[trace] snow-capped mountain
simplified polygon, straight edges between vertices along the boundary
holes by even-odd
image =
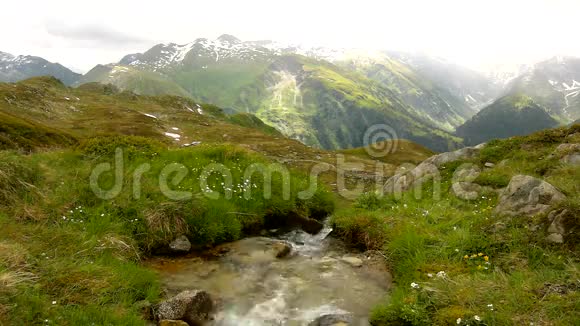
[[[57,63],[52,63],[40,57],[24,55],[15,56],[11,54],[3,52],[0,52],[0,81],[5,82],[15,82],[32,77],[48,75],[59,79],[65,84],[70,85],[76,82],[80,77],[82,76]]]
[[[533,65],[528,68],[520,75],[507,85],[507,92],[510,93],[518,92],[527,94],[537,102],[545,107],[550,114],[564,123],[570,122],[580,118],[580,58],[568,57],[556,57]]]
[[[438,133],[434,129],[443,129],[449,131],[467,119],[472,113],[463,114],[464,104],[442,99],[438,90],[429,90],[410,74],[406,77],[393,67],[386,65],[381,70],[391,71],[395,79],[376,79],[365,74],[363,70],[348,64],[351,50],[316,48],[283,44],[267,41],[244,42],[230,35],[223,35],[214,40],[200,38],[188,44],[158,44],[145,52],[127,55],[117,63],[97,66],[85,75],[79,83],[92,82],[112,83],[120,88],[134,91],[141,94],[163,94],[184,95],[234,111],[253,113],[288,136],[309,144],[326,148],[341,148],[361,145],[363,125],[381,121],[398,127],[401,133],[434,149],[445,149],[456,140],[446,139],[450,135],[440,131],[441,137],[415,137],[423,130],[422,135]],[[402,96],[402,88],[406,90],[417,89],[416,95]],[[450,106],[458,104],[462,107],[459,114]],[[413,70],[408,67],[403,70]]]
[[[201,38],[187,44],[179,45],[174,43],[164,44],[158,44],[146,52],[127,55],[118,64],[156,71],[160,71],[164,69],[176,68],[186,64],[197,64],[209,63],[208,60],[215,62],[234,60],[241,61],[246,61],[267,60],[269,56],[281,54],[281,51],[276,50],[262,46],[259,42],[243,42],[231,35],[223,35],[214,40],[210,40],[205,38]]]
[[[121,59],[119,63],[95,67],[79,83],[90,81],[111,82],[123,89],[130,89],[136,92],[158,94],[162,92],[178,95],[188,94],[195,98],[212,102],[241,111],[257,110],[252,105],[239,107],[239,103],[223,100],[239,94],[240,89],[214,88],[211,84],[217,79],[229,78],[227,86],[240,82],[248,82],[269,70],[269,66],[284,56],[297,55],[314,59],[318,65],[334,64],[349,73],[353,72],[361,74],[393,92],[395,96],[400,96],[400,101],[411,107],[420,115],[434,125],[445,130],[452,131],[475,113],[483,104],[491,101],[493,97],[483,77],[467,69],[433,60],[429,61],[425,58],[410,60],[412,56],[408,55],[403,59],[402,54],[341,48],[314,47],[268,41],[242,41],[232,35],[223,35],[214,40],[202,38],[186,44],[159,44],[143,53],[130,54]],[[267,83],[271,78],[257,78],[256,82]],[[135,76],[140,72],[139,83],[135,82]],[[228,94],[222,94],[222,90],[228,90]]]

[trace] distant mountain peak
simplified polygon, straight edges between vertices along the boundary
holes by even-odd
[[[229,34],[223,34],[216,39],[222,42],[225,42],[233,44],[237,44],[242,43],[242,41],[234,36]]]
[[[4,52],[0,51],[0,62],[6,61],[10,61],[14,60],[15,56],[9,53]]]
[[[65,67],[57,63],[52,63],[40,57],[25,55],[21,55],[15,56],[5,52],[0,52],[0,82],[16,82],[33,77],[42,76],[52,76],[57,78],[66,84],[70,85],[80,78],[81,75],[76,73]]]

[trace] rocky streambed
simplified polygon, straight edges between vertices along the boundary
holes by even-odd
[[[160,273],[169,298],[187,290],[200,290],[209,293],[216,303],[212,318],[207,324],[224,326],[237,325],[367,325],[369,310],[384,298],[390,285],[390,275],[386,269],[382,257],[368,254],[354,253],[346,248],[341,241],[327,236],[331,230],[326,226],[319,234],[313,235],[297,230],[288,233],[249,238],[220,246],[204,253],[177,258],[156,258],[148,263]],[[333,319],[327,315],[348,316]]]

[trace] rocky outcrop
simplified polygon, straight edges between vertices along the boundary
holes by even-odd
[[[569,154],[564,156],[561,160],[562,163],[574,165],[580,165],[580,153],[576,153],[572,154]]]
[[[482,148],[485,146],[483,144],[473,147],[468,147],[452,152],[442,153],[431,157],[409,171],[404,171],[396,174],[387,180],[384,186],[385,193],[395,193],[407,191],[412,188],[421,185],[426,181],[438,176],[439,176],[439,168],[445,164],[457,161],[471,159],[477,156]]]
[[[559,158],[562,163],[566,164],[579,165],[580,163],[580,144],[576,143],[565,143],[559,145],[551,156]]]
[[[472,182],[478,177],[481,172],[481,168],[474,164],[465,164],[456,169],[456,170],[453,175],[453,181],[456,182]]]
[[[209,319],[214,307],[213,302],[208,292],[192,290],[193,291],[185,291],[172,298],[162,302],[154,308],[154,316],[158,321],[167,320],[179,320],[187,322],[190,325],[200,325]]]
[[[564,155],[572,153],[576,153],[580,152],[580,144],[576,143],[563,143],[565,144],[560,144],[556,149],[554,153],[554,154],[559,155]]]
[[[523,215],[534,215],[547,212],[553,205],[562,201],[566,198],[560,191],[550,184],[542,180],[530,176],[522,175],[518,175],[513,177],[507,187],[500,196],[498,205],[495,210],[495,213],[502,215],[518,216]]]
[[[188,253],[191,249],[192,246],[188,238],[184,235],[182,235],[177,238],[169,244],[169,248],[171,252],[177,254],[181,254]]]
[[[453,175],[453,181],[451,189],[452,194],[461,199],[466,200],[474,200],[480,197],[484,193],[493,191],[493,189],[489,187],[484,187],[474,183],[474,182],[481,172],[481,168],[474,164],[467,163],[457,168]]]
[[[332,326],[353,325],[353,316],[346,314],[328,314],[330,315],[325,315],[318,318],[309,324],[309,326]]]
[[[485,146],[485,143],[472,147],[467,147],[451,152],[442,153],[431,157],[424,161],[425,162],[433,164],[438,167],[448,163],[475,158],[479,153]]]

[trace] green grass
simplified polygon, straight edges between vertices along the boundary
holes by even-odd
[[[297,193],[307,188],[307,177],[291,171],[288,199],[284,198],[282,179],[266,157],[232,145],[204,146],[182,149],[168,149],[156,141],[143,138],[117,136],[87,141],[75,151],[71,149],[25,155],[14,152],[0,152],[0,226],[3,230],[0,237],[0,324],[47,324],[70,325],[89,324],[144,325],[140,307],[143,301],[154,303],[161,299],[158,277],[151,271],[139,265],[143,258],[164,248],[178,235],[185,234],[198,250],[258,233],[267,225],[284,225],[286,217],[294,214],[323,218],[334,210],[333,195],[319,188],[311,199],[298,199]],[[88,184],[93,167],[103,163],[115,164],[114,149],[117,145],[124,148],[123,186],[118,196],[111,199],[99,199]],[[188,191],[192,196],[179,200],[168,198],[160,189],[159,177],[170,163],[190,172],[181,180],[175,179],[176,171],[168,174],[168,186],[171,191]],[[264,175],[257,173],[250,178],[243,173],[250,165],[261,164],[267,172],[273,172],[271,198],[264,197]],[[204,169],[213,165],[207,185],[218,193],[217,198],[207,198],[198,180]],[[112,172],[103,174],[97,181],[105,190],[113,186],[115,176]],[[232,172],[232,185],[223,184],[222,172],[218,164]],[[135,188],[135,170],[147,165],[140,179],[141,187]],[[242,190],[246,187],[252,188],[252,198],[247,198]],[[231,198],[225,197],[231,187]]]
[[[39,148],[66,147],[74,144],[78,141],[73,136],[63,131],[44,126],[31,121],[26,120],[4,112],[0,112],[0,150],[18,150],[31,151]]]
[[[580,275],[580,257],[578,253],[578,218],[568,220],[568,226],[574,233],[566,237],[565,245],[550,244],[545,239],[549,223],[545,215],[515,218],[500,217],[493,213],[498,197],[493,193],[485,194],[475,201],[468,202],[457,199],[449,193],[452,173],[459,164],[453,163],[442,170],[442,199],[434,200],[430,195],[418,200],[409,192],[398,198],[370,193],[361,196],[351,208],[339,210],[332,218],[337,234],[359,248],[382,251],[392,269],[396,285],[385,301],[373,310],[371,321],[377,325],[457,325],[468,325],[574,325],[580,323],[580,294],[577,289]],[[504,187],[512,175],[524,173],[544,178],[565,193],[568,198],[560,207],[568,209],[573,216],[580,216],[579,167],[559,164],[556,158],[548,158],[558,144],[575,140],[568,136],[577,132],[578,126],[535,133],[529,136],[491,142],[473,162],[478,163],[504,161],[501,166],[485,170],[475,181],[494,187]],[[432,185],[426,184],[423,189],[425,194],[431,193]]]
[[[369,146],[350,149],[341,150],[338,152],[368,159],[373,159],[398,166],[404,163],[409,163],[418,164],[434,154],[434,152],[420,145],[410,141],[402,139],[394,141],[385,141],[374,144]],[[391,149],[391,151],[382,157],[373,157],[368,153],[380,153],[385,152],[386,149]]]

